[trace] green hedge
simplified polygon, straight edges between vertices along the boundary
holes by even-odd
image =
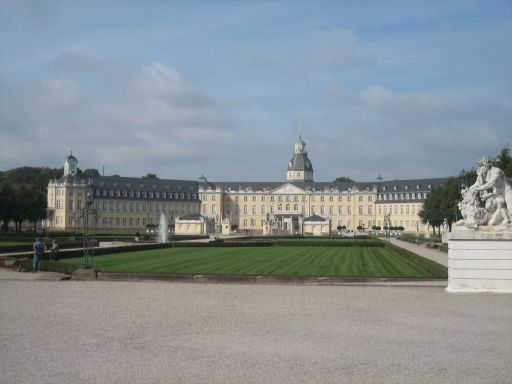
[[[448,269],[442,265],[439,264],[431,260],[422,257],[404,249],[399,247],[392,244],[385,245],[404,260],[413,264],[421,268],[428,273],[433,277],[438,278],[448,278]]]

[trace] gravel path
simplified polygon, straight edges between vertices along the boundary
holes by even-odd
[[[493,295],[447,295],[442,288],[278,286],[191,284],[140,282],[15,281],[0,279],[0,383],[355,383],[509,383],[512,375],[512,297]]]
[[[444,266],[448,267],[448,253],[443,252],[439,250],[431,248],[428,248],[424,245],[419,245],[400,240],[395,239],[391,237],[391,243],[402,248],[434,261]]]

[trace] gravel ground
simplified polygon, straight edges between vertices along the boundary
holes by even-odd
[[[14,281],[4,279],[0,284],[0,383],[341,383],[503,383],[512,381],[512,296],[496,295],[448,295],[440,288],[417,287],[279,286],[192,284],[141,282]]]

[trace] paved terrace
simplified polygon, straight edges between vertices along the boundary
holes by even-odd
[[[0,337],[1,343],[0,376],[3,383],[314,383],[506,383],[512,376],[512,295],[448,295],[439,287],[312,286],[230,285],[135,282],[25,281],[0,279]]]

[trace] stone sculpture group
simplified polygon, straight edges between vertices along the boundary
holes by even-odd
[[[462,190],[462,200],[458,205],[463,218],[456,223],[457,226],[462,226],[471,229],[477,229],[481,226],[485,225],[490,226],[502,226],[506,228],[510,227],[512,212],[512,187],[501,169],[492,165],[489,159],[483,158],[478,161],[477,179],[475,183],[469,187]]]

